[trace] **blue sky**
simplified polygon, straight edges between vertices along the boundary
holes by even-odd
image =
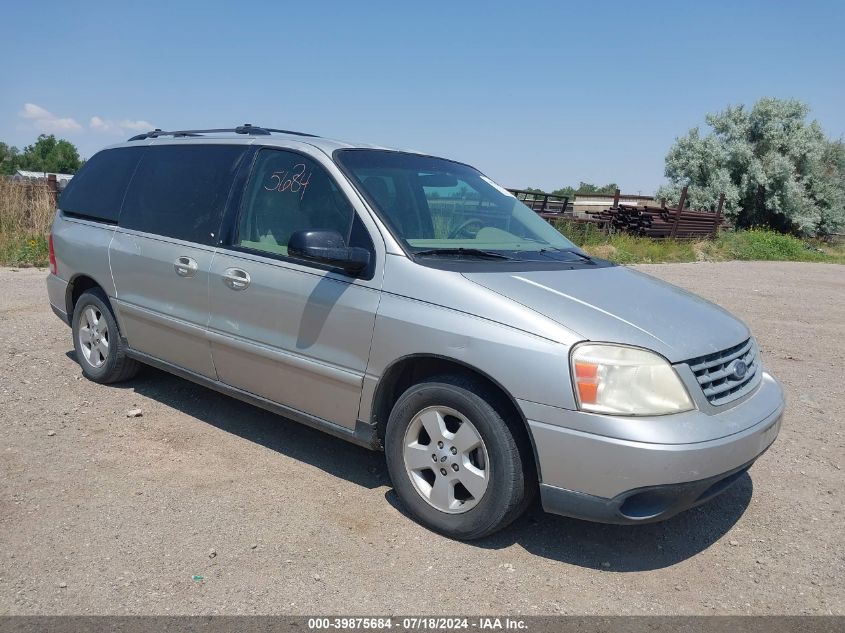
[[[705,113],[768,96],[803,99],[831,138],[845,136],[845,2],[525,2],[293,2],[187,3],[148,0],[131,4],[24,2],[6,4],[0,24],[0,139],[20,147],[32,142],[40,131],[51,131],[76,143],[85,157],[152,124],[165,129],[228,126],[248,122],[428,152],[471,163],[505,186],[554,188],[583,181],[620,183],[627,193],[651,193],[663,180],[664,156],[675,138],[702,121]]]

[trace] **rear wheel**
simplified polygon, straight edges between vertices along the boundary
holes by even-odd
[[[502,416],[496,394],[485,385],[456,376],[443,376],[412,386],[399,398],[389,418],[385,439],[385,448],[388,468],[395,490],[409,512],[423,525],[454,538],[469,540],[486,536],[504,527],[520,515],[534,494],[535,485],[529,447],[518,426],[514,430]]]
[[[106,384],[126,380],[137,374],[139,367],[138,362],[126,356],[126,348],[122,341],[118,327],[105,294],[100,288],[85,291],[79,298],[74,308],[72,324],[73,338],[77,359],[85,376],[93,381]]]

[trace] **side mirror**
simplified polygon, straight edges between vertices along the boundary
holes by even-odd
[[[288,245],[288,254],[294,257],[338,267],[350,273],[357,273],[366,268],[370,260],[370,252],[364,248],[347,246],[343,237],[337,230],[312,229],[297,231],[291,235]]]

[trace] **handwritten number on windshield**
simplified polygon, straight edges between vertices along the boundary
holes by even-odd
[[[289,169],[285,170],[274,171],[270,176],[270,182],[264,186],[265,190],[270,191],[300,193],[300,200],[303,198],[310,180],[313,170],[307,170],[305,164],[299,163]]]

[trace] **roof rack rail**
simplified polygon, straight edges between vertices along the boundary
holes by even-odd
[[[175,138],[184,137],[195,137],[213,133],[232,133],[248,135],[268,135],[275,133],[317,138],[317,135],[301,132],[256,126],[248,123],[234,128],[224,128],[189,130],[165,131],[157,128],[149,132],[136,135],[128,139],[129,142],[133,141],[149,139],[165,136],[170,136]]]

